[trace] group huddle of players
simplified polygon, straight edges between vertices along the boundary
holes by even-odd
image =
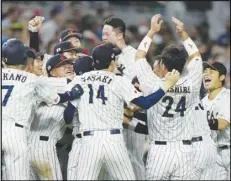
[[[230,90],[224,87],[224,82],[227,71],[224,65],[218,62],[203,62],[198,49],[184,29],[184,23],[172,16],[172,21],[176,26],[176,30],[181,40],[181,44],[172,45],[164,48],[151,67],[145,58],[154,37],[161,29],[162,22],[161,15],[157,14],[151,18],[150,29],[136,49],[125,43],[126,26],[122,19],[111,17],[105,20],[102,33],[102,44],[95,46],[90,56],[82,54],[81,40],[83,36],[75,30],[71,29],[64,30],[54,48],[54,56],[39,51],[39,39],[38,32],[45,18],[37,16],[29,22],[30,38],[30,45],[26,46],[20,40],[13,38],[4,43],[2,47],[2,109],[2,180],[64,180],[57,154],[56,143],[62,138],[67,127],[73,128],[72,134],[74,138],[71,150],[68,156],[67,180],[180,180],[230,180]],[[148,138],[149,143],[147,159],[144,163],[144,145]],[[201,100],[200,91],[202,83],[207,91],[207,95]]]

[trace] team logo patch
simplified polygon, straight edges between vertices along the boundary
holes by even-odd
[[[188,45],[191,49],[193,46],[194,45],[188,44]]]
[[[50,70],[51,68],[51,66],[47,66],[49,67],[46,69]]]
[[[56,51],[56,52],[60,52],[61,50],[61,48],[57,48]]]

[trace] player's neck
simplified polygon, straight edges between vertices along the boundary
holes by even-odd
[[[122,50],[127,47],[127,46],[124,40],[122,40],[118,42],[117,45],[121,50]]]
[[[208,95],[208,99],[211,100],[215,99],[215,98],[221,91],[223,87],[219,87],[219,88],[212,90],[209,91]]]
[[[5,65],[6,68],[15,69],[25,71],[26,67],[23,65]]]

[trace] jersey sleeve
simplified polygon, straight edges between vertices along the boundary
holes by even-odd
[[[81,83],[80,79],[81,81],[80,76],[76,76],[72,81],[67,84],[66,88],[69,92],[76,84],[81,84]]]
[[[143,59],[140,59],[135,62],[135,66],[136,74],[140,84],[141,88],[145,95],[148,95],[154,92],[160,88],[163,84],[163,81],[152,71],[151,67],[146,60],[146,58],[141,58]]]
[[[219,111],[217,117],[218,118],[220,118],[225,120],[229,122],[230,124],[230,94],[224,94],[227,96],[224,96],[221,102],[222,102],[222,105],[221,103],[219,107]]]
[[[202,60],[201,56],[197,56],[193,58],[192,58],[186,67],[187,73],[188,71],[187,79],[192,80],[190,81],[194,84],[193,85],[194,90],[195,90],[199,91],[201,87],[202,82],[203,70]]]
[[[128,104],[126,105],[130,105],[130,102],[136,98],[137,98],[143,95],[143,93],[136,90],[136,89],[129,79],[125,77],[118,76],[117,75],[116,80],[114,83],[114,88],[116,89],[114,89],[116,94]]]
[[[41,102],[45,102],[50,106],[54,104],[57,104],[59,102],[60,98],[58,94],[57,93],[56,89],[54,87],[50,86],[48,82],[44,81],[44,79],[38,78],[35,83],[35,91],[37,95],[37,97]]]

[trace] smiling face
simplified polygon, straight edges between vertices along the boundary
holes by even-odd
[[[52,70],[51,71],[51,75],[55,77],[69,77],[73,75],[74,75],[73,64],[69,62],[65,62],[67,63],[61,65],[57,67]]]
[[[222,87],[222,81],[224,81],[225,77],[224,75],[220,75],[218,71],[211,68],[207,68],[204,70],[203,79],[203,83],[205,88],[210,91],[216,89],[220,87]]]

